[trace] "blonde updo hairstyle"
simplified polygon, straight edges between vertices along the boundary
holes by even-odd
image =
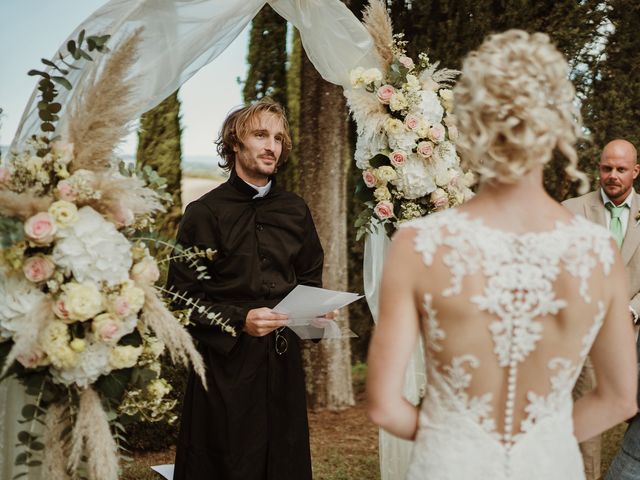
[[[477,174],[481,182],[513,183],[535,167],[549,162],[556,148],[567,158],[568,164],[565,170],[572,178],[580,180],[582,189],[588,188],[588,178],[576,168],[578,161],[575,144],[581,133],[580,113],[575,98],[575,90],[568,77],[569,67],[564,57],[551,42],[546,34],[538,33],[530,34],[520,30],[510,30],[504,33],[492,35],[475,51],[469,54],[463,62],[462,75],[455,88],[455,112],[460,133],[457,145],[465,165]]]

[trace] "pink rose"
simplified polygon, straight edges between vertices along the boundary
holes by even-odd
[[[374,208],[374,212],[377,217],[381,220],[385,220],[393,217],[394,215],[393,208],[393,204],[388,201],[380,201]]]
[[[72,185],[67,181],[63,180],[57,183],[56,189],[56,193],[58,198],[65,201],[74,202],[77,197],[76,193]]]
[[[41,212],[26,220],[24,227],[25,234],[30,241],[38,245],[47,245],[51,243],[57,230],[53,217],[48,212]]]
[[[26,259],[23,264],[23,272],[27,280],[36,283],[49,279],[52,275],[55,269],[55,264],[47,257],[43,255],[36,255]]]
[[[377,92],[377,96],[380,102],[384,104],[389,104],[391,98],[395,92],[395,90],[393,86],[387,84],[380,86]]]
[[[416,130],[419,126],[420,122],[417,116],[413,115],[414,114],[410,114],[408,115],[407,115],[404,122],[407,127],[411,130]]]
[[[122,205],[118,205],[118,207],[112,212],[110,216],[113,221],[117,227],[129,226],[133,224],[135,219],[132,210]]]
[[[410,57],[406,56],[400,56],[398,60],[405,68],[410,69],[414,67],[414,63],[412,59]]]
[[[445,136],[445,130],[444,128],[440,123],[429,128],[428,137],[435,142],[439,143],[443,141]]]
[[[390,158],[391,163],[396,167],[402,167],[405,163],[407,159],[406,153],[400,150],[396,150],[391,153],[389,158]]]
[[[120,317],[124,317],[128,316],[131,312],[131,308],[129,303],[127,299],[123,296],[119,296],[114,299],[112,304],[113,312]]]
[[[157,265],[155,261],[152,257],[145,257],[131,268],[131,278],[138,283],[145,284],[153,284],[160,278],[160,273]]]
[[[38,348],[34,349],[36,350],[26,353],[22,353],[17,355],[16,359],[20,364],[26,368],[33,369],[46,364],[46,355],[43,351]]]
[[[121,323],[120,321],[109,314],[105,313],[106,314],[101,314],[94,318],[92,325],[92,331],[100,341],[109,342],[117,341],[119,338],[118,336],[120,331]]]
[[[4,184],[8,183],[11,177],[11,173],[7,168],[1,167],[0,168],[0,184]]]
[[[433,153],[433,144],[427,141],[423,141],[418,143],[417,148],[417,153],[422,156],[426,158],[431,156]]]
[[[430,199],[434,206],[436,210],[441,210],[448,207],[448,196],[444,190],[439,188],[430,194]]]
[[[67,320],[69,317],[69,313],[65,307],[65,303],[63,299],[61,298],[57,300],[56,301],[52,308],[55,315],[59,318],[63,320]]]
[[[377,182],[377,180],[375,176],[372,171],[368,170],[366,170],[362,172],[362,174],[364,182],[367,187],[371,188],[375,186]]]

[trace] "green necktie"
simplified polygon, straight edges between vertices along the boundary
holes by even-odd
[[[612,202],[607,202],[605,206],[610,211],[611,217],[610,226],[609,228],[612,235],[620,248],[622,244],[624,239],[624,234],[622,226],[621,216],[625,208],[629,207],[625,204],[615,207]]]

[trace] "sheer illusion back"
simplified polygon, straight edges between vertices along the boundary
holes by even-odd
[[[605,281],[614,260],[609,233],[579,216],[543,232],[516,234],[492,228],[458,210],[448,210],[405,225],[416,230],[414,245],[426,268],[417,292],[421,302],[422,331],[426,347],[427,381],[409,479],[513,478],[583,479],[582,462],[573,432],[571,391],[586,357],[605,317],[608,306]]]

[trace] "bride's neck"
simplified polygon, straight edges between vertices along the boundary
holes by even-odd
[[[542,184],[543,176],[543,170],[541,165],[524,175],[518,181],[513,183],[491,182],[486,182],[481,185],[477,194],[478,200],[483,200],[492,203],[496,203],[502,205],[518,204],[522,202],[527,203],[551,199],[544,189]]]

